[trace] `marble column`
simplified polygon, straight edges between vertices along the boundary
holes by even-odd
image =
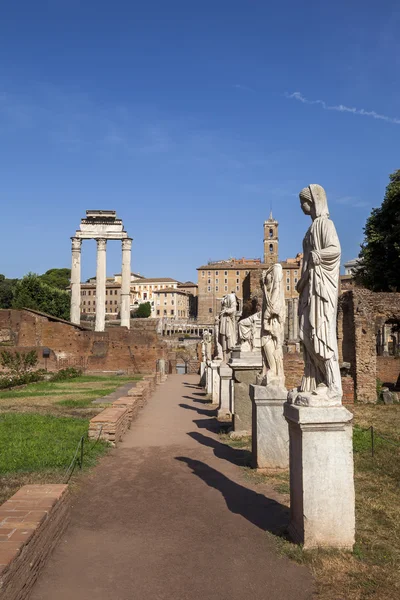
[[[105,327],[105,302],[106,280],[106,249],[107,239],[97,239],[97,260],[96,283],[96,310],[95,331],[104,331]]]
[[[299,338],[298,323],[298,298],[294,298],[296,299],[293,299],[293,323],[294,333],[293,338],[296,342]]]
[[[70,319],[73,324],[80,324],[80,315],[81,293],[81,247],[82,241],[80,238],[72,237],[72,255],[71,278],[71,300]]]
[[[130,289],[131,267],[131,256],[132,238],[127,238],[122,240],[122,267],[121,290],[121,299],[120,310],[121,326],[124,326],[130,329]]]

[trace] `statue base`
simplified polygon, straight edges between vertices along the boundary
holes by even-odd
[[[294,541],[304,545],[305,549],[325,547],[353,550],[355,529],[355,503],[352,438],[352,415],[344,406],[318,407],[308,407],[284,403],[284,414],[289,426],[290,450],[290,518],[289,534]]]
[[[267,386],[250,385],[250,396],[252,403],[252,468],[286,469],[289,467],[289,437],[288,426],[283,414],[283,407],[286,401],[287,391],[282,385],[275,385],[271,384]]]
[[[315,391],[311,392],[300,391],[299,388],[295,388],[290,391],[287,396],[287,404],[299,406],[319,408],[341,406],[342,404],[342,396],[336,393],[331,392],[327,386],[323,385],[318,387]]]

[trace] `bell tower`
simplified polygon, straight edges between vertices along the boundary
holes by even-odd
[[[278,246],[279,242],[278,233],[278,221],[274,220],[272,214],[272,210],[269,217],[264,223],[264,263],[270,265],[274,264],[278,262]]]

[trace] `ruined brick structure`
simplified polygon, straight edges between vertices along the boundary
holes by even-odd
[[[72,366],[81,368],[87,371],[114,371],[121,370],[129,374],[152,372],[156,371],[156,360],[166,356],[165,344],[157,335],[157,319],[132,319],[131,329],[111,327],[102,332],[97,332],[36,311],[24,309],[25,310],[0,310],[0,348],[13,348],[20,351],[37,350],[39,361],[39,367],[53,371]],[[50,351],[49,358],[43,358],[43,351],[47,347]]]
[[[350,363],[350,372],[354,379],[356,399],[360,402],[377,402],[376,381],[377,377],[386,385],[394,387],[397,382],[400,371],[400,360],[395,356],[376,356],[380,346],[384,350],[383,354],[389,354],[384,349],[390,345],[384,340],[380,345],[379,336],[400,321],[400,293],[375,293],[365,289],[356,288],[343,293],[339,301],[338,326],[339,360]]]

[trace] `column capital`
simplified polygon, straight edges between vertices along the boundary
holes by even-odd
[[[122,239],[122,250],[131,250],[132,246],[132,238],[126,238]]]
[[[106,250],[107,240],[102,238],[97,238],[96,240],[97,246],[97,250]]]
[[[73,251],[76,250],[80,251],[81,250],[82,240],[81,238],[75,237],[71,237],[72,243],[72,249]]]

